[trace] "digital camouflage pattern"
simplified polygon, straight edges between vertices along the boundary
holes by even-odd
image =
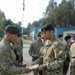
[[[70,44],[66,42],[64,43],[65,49],[66,54],[69,54],[70,48]]]
[[[25,68],[20,66],[22,65],[20,64],[16,61],[16,57],[15,54],[11,48],[11,47],[8,43],[7,41],[3,40],[0,42],[0,75],[18,75],[26,73],[25,72]]]
[[[69,53],[70,51],[70,44],[66,42],[64,43],[65,47],[65,59],[63,67],[63,71],[64,75],[66,75],[67,72],[69,67],[70,59]]]
[[[19,60],[18,60],[21,64],[23,61],[23,49],[21,45],[19,43],[16,47],[17,51],[18,49],[19,56]]]
[[[37,40],[33,42],[30,46],[29,50],[29,54],[32,58],[32,62],[33,61],[37,60],[40,56],[41,54],[40,55],[40,50],[43,45],[42,41],[39,41]],[[40,75],[40,72],[39,72],[35,70],[34,71],[34,75],[38,75],[38,72]],[[40,65],[42,62],[39,62]]]
[[[74,42],[71,46],[70,50],[70,54],[71,64],[70,71],[70,75],[75,75],[75,44]]]
[[[21,49],[23,49],[21,45],[19,44],[15,44],[17,45],[12,44],[11,47],[13,50],[16,56],[16,60],[20,63],[22,64],[23,60],[23,50]]]
[[[40,50],[43,45],[43,43],[42,42],[34,41],[30,46],[29,50],[29,54],[32,58],[32,61],[35,61],[39,56],[40,58]],[[35,58],[35,56],[36,56],[36,57]]]

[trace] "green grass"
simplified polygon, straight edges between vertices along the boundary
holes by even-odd
[[[33,42],[30,40],[23,40],[23,44],[31,44]]]

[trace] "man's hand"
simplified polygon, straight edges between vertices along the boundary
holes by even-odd
[[[33,70],[31,70],[27,68],[25,69],[25,73],[29,73]]]
[[[45,66],[41,65],[40,64],[37,68],[37,70],[45,70]]]

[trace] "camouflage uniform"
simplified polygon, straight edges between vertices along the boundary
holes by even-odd
[[[66,75],[67,71],[68,71],[70,59],[69,53],[70,49],[70,44],[66,42],[64,43],[65,47],[65,59],[64,63],[63,70],[64,75]]]
[[[14,45],[12,43],[12,47],[11,47],[13,50],[16,56],[16,60],[20,63],[22,64],[23,60],[23,53],[22,49],[23,49],[21,45],[20,44]]]
[[[32,58],[32,61],[34,61],[38,58],[40,57],[40,50],[43,45],[43,43],[42,42],[34,41],[31,45],[29,50],[29,54]],[[33,56],[37,55],[36,56],[36,57]]]
[[[45,66],[45,70],[43,74],[44,75],[63,75],[63,62],[65,58],[64,55],[65,57],[64,49],[64,45],[63,44],[59,39],[55,38],[54,39],[53,41],[47,40],[49,41],[46,41],[43,52],[43,65]],[[34,61],[38,63],[38,62],[42,60],[41,59],[42,55],[38,60]]]
[[[25,72],[25,68],[20,66],[22,65],[20,64],[16,61],[16,57],[12,49],[11,48],[11,47],[8,43],[7,41],[3,40],[0,42],[0,75],[18,75],[26,73]]]
[[[37,59],[40,57],[41,53],[40,55],[40,50],[43,45],[44,44],[40,41],[41,42],[35,41],[31,44],[29,51],[30,56],[32,57],[32,61],[38,60]],[[37,75],[38,73],[38,71],[34,70],[34,75]],[[39,75],[43,74],[41,73],[43,72],[39,71]],[[40,65],[42,62],[39,62]],[[35,56],[36,56],[36,57],[35,58]]]
[[[70,56],[71,62],[70,71],[70,75],[75,75],[75,44],[74,42],[71,46],[70,51]]]

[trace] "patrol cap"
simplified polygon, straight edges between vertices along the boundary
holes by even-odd
[[[12,34],[19,34],[20,32],[20,30],[16,27],[12,25],[9,25],[5,27],[5,32],[8,32]]]
[[[22,36],[22,33],[18,33],[17,37],[18,35],[18,37]]]
[[[51,24],[47,24],[49,25],[45,25],[41,30],[41,32],[50,31],[48,30],[53,30],[54,32],[54,26]]]
[[[65,41],[68,41],[66,40],[71,39],[71,36],[65,36]]]
[[[38,32],[37,37],[40,37],[41,36],[41,32]]]

